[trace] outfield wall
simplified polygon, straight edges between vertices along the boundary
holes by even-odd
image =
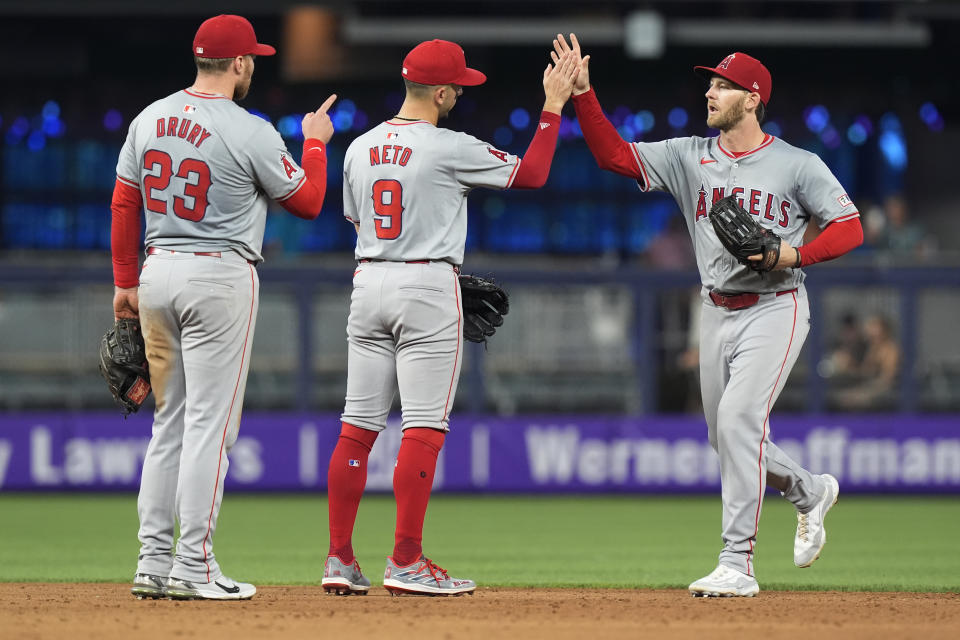
[[[455,417],[438,465],[436,490],[455,492],[606,492],[675,493],[714,491],[719,488],[718,460],[708,443],[703,419],[695,416],[643,417],[561,415],[505,417],[459,415]],[[838,477],[845,492],[926,493],[960,493],[960,415],[895,415],[780,416],[773,421],[773,437],[778,446],[816,472],[829,472]],[[0,491],[136,490],[151,427],[149,414],[124,420],[114,413],[27,413],[0,415]],[[334,414],[244,414],[240,436],[230,455],[227,485],[231,490],[268,491],[325,491],[327,463],[338,436],[339,418]],[[378,440],[370,457],[368,491],[390,491],[393,465],[401,436],[399,424],[392,424]]]

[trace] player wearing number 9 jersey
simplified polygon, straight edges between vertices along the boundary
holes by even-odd
[[[403,435],[394,474],[397,516],[393,554],[386,561],[384,586],[393,593],[444,595],[473,592],[474,581],[452,578],[422,554],[423,523],[439,452],[445,440],[462,362],[462,312],[458,276],[466,238],[467,194],[474,188],[536,188],[545,184],[556,145],[561,109],[569,97],[578,69],[572,58],[559,59],[556,68],[548,64],[542,79],[546,100],[530,146],[522,159],[463,133],[437,127],[438,120],[448,114],[465,87],[483,84],[486,75],[467,67],[462,49],[453,42],[434,40],[417,45],[404,60],[401,74],[406,84],[406,99],[397,115],[355,139],[347,150],[344,163],[344,213],[357,228],[356,269],[347,331],[349,344],[347,391],[340,436],[328,470],[330,545],[322,583],[327,592],[364,593],[370,585],[356,564],[351,539],[359,502],[365,485],[368,454],[385,424],[398,386],[401,398]]]
[[[112,246],[115,285],[114,316],[140,318],[156,402],[152,436],[145,456],[138,502],[140,553],[132,592],[139,597],[248,599],[257,591],[252,585],[225,578],[211,550],[231,448],[237,437],[259,299],[259,282],[255,266],[259,263],[269,197],[299,217],[311,219],[319,215],[326,189],[326,144],[334,131],[326,112],[336,96],[303,119],[304,145],[301,168],[292,158],[274,127],[235,104],[248,93],[256,55],[274,55],[274,47],[258,43],[252,26],[241,16],[219,15],[204,22],[195,35],[193,51],[198,72],[193,86],[151,104],[133,120],[120,154],[112,206]],[[141,275],[137,273],[141,205],[146,216],[146,258]],[[181,534],[174,550],[174,530],[178,522]]]

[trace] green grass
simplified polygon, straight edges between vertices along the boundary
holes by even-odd
[[[455,575],[471,577],[483,586],[598,587],[683,587],[714,568],[720,548],[720,497],[566,496],[477,497],[437,496],[431,500],[424,537],[425,552]],[[772,495],[765,500],[756,563],[758,578],[763,589],[807,589],[948,591],[960,589],[960,557],[955,544],[960,525],[960,501],[955,497],[844,497],[827,519],[829,536],[823,555],[812,569],[796,569],[791,561],[795,513],[787,502]],[[125,582],[132,578],[138,553],[136,499],[129,495],[76,495],[0,494],[0,581],[84,581]],[[318,584],[328,542],[325,496],[227,494],[216,538],[217,557],[228,574],[258,584]],[[374,583],[379,582],[385,556],[391,552],[395,511],[392,496],[368,495],[361,505],[354,542],[360,563]]]

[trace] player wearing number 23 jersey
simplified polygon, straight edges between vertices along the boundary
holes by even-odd
[[[435,40],[419,44],[406,56],[401,73],[406,85],[406,98],[398,114],[352,141],[344,160],[344,213],[357,228],[356,269],[348,326],[348,379],[341,434],[328,471],[330,546],[322,584],[326,590],[347,593],[365,592],[370,585],[357,566],[351,541],[354,522],[365,483],[368,454],[379,432],[384,429],[397,387],[401,398],[403,435],[394,474],[397,515],[394,551],[387,559],[383,585],[393,593],[452,594],[473,592],[474,581],[453,579],[423,555],[421,544],[423,523],[439,453],[446,435],[462,362],[462,311],[458,275],[463,258],[467,227],[467,195],[473,188],[537,188],[546,181],[557,139],[561,109],[569,97],[578,66],[571,56],[546,69],[542,80],[547,101],[525,157],[514,156],[466,134],[437,127],[439,119],[447,115],[466,86],[480,85],[487,77],[466,65],[462,49],[453,42]]]
[[[248,92],[257,55],[273,55],[274,47],[257,43],[251,24],[240,16],[220,15],[203,22],[194,38],[193,53],[198,72],[194,85],[151,104],[133,120],[119,158],[112,207],[112,246],[115,285],[114,316],[140,318],[156,401],[152,437],[145,456],[138,502],[140,553],[132,592],[139,597],[246,599],[256,594],[255,586],[225,578],[212,551],[230,449],[237,439],[259,299],[259,281],[255,265],[262,261],[261,247],[269,198],[298,216],[311,219],[319,215],[326,189],[326,143],[334,132],[326,111],[336,96],[331,96],[319,111],[304,116],[303,168],[292,159],[275,128],[234,103]],[[142,273],[137,271],[141,206],[146,219],[146,257]],[[176,523],[181,533],[174,547]]]

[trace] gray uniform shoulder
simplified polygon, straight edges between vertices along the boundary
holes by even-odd
[[[359,135],[348,145],[347,152],[349,154],[351,150],[369,145],[372,140],[377,140],[382,139],[390,128],[386,123],[381,123]]]

